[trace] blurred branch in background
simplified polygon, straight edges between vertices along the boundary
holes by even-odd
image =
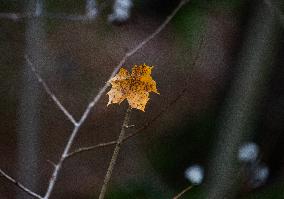
[[[256,129],[257,112],[259,103],[263,97],[266,91],[265,86],[269,78],[270,70],[272,68],[271,61],[273,58],[275,50],[275,42],[277,38],[277,31],[274,14],[271,14],[265,5],[259,2],[253,5],[254,15],[250,20],[246,37],[242,48],[237,66],[238,71],[237,75],[232,82],[232,86],[227,99],[223,112],[220,116],[219,135],[213,155],[213,160],[210,166],[211,170],[208,172],[211,176],[209,183],[209,187],[207,199],[233,198],[236,196],[239,186],[239,164],[237,160],[237,151],[242,142],[249,140]]]
[[[93,20],[95,17],[95,15],[90,15],[90,13],[88,13],[85,15],[73,15],[61,13],[46,13],[39,16],[35,15],[35,13],[23,13],[25,14],[17,13],[0,13],[0,18],[5,19],[11,20],[16,22],[28,18],[40,18],[55,19],[60,20],[79,21],[86,21]]]
[[[33,19],[37,18],[56,19],[61,20],[78,21],[85,21],[94,20],[96,17],[98,13],[97,5],[96,4],[96,0],[86,0],[85,13],[84,15],[76,15],[61,13],[43,12],[43,10],[44,4],[42,0],[37,0],[34,2],[36,2],[33,10],[28,10],[24,13],[0,13],[0,19],[5,19],[15,21],[15,22],[20,21],[26,19]]]
[[[26,186],[35,191],[38,189],[39,177],[39,163],[40,159],[39,154],[41,149],[40,142],[41,144],[40,135],[40,116],[39,118],[41,107],[41,90],[38,85],[37,81],[29,67],[25,63],[26,67],[22,67],[21,90],[18,118],[17,137],[17,155],[18,163],[17,178],[26,184]],[[44,54],[45,38],[46,36],[44,28],[44,24],[41,18],[26,18],[25,39],[25,54],[30,55],[34,60],[39,69],[44,67],[44,61],[46,56]],[[26,10],[33,13],[37,16],[41,15],[43,11],[43,0],[30,0],[27,6]],[[17,198],[21,199],[30,198],[21,193],[18,193]]]
[[[39,74],[28,56],[25,56],[25,59],[27,63],[30,67],[32,71],[35,75],[39,83],[41,83],[41,84],[45,91],[52,99],[57,106],[65,115],[73,124],[74,125],[78,124],[72,115],[61,103],[59,99],[55,96],[46,83]]]
[[[276,17],[276,19],[277,17],[279,21],[283,28],[284,26],[284,15],[278,7],[274,5],[274,1],[273,4],[271,1],[273,0],[264,0],[265,3],[270,10],[271,14],[275,15]]]

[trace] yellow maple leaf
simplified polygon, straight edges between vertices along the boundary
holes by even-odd
[[[113,78],[108,81],[112,86],[111,90],[107,93],[109,96],[109,101],[107,105],[114,103],[120,104],[126,98],[131,108],[135,108],[144,111],[147,103],[149,99],[149,92],[154,92],[159,94],[156,87],[156,82],[152,79],[151,75],[152,67],[148,66],[145,64],[139,66],[135,65],[132,69],[131,75],[125,68],[121,68],[119,72]]]

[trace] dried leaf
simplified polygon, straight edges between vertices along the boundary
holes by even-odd
[[[149,92],[154,92],[159,94],[156,87],[156,82],[152,79],[151,75],[152,67],[148,66],[145,64],[139,66],[135,65],[132,69],[131,76],[126,69],[122,68],[120,70],[109,82],[112,86],[111,90],[107,93],[109,96],[109,101],[107,105],[114,103],[120,104],[126,98],[131,108],[135,108],[144,111],[147,103],[149,99]]]

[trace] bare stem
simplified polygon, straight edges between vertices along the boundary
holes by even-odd
[[[77,122],[76,121],[74,118],[68,111],[61,103],[58,99],[52,92],[46,83],[42,78],[38,72],[36,70],[33,64],[27,55],[26,54],[25,58],[28,64],[31,68],[37,78],[38,82],[42,84],[43,87],[47,94],[51,97],[54,102],[58,107],[65,115],[75,126]]]
[[[48,199],[50,196],[53,190],[55,184],[57,180],[59,172],[65,159],[67,156],[74,140],[81,125],[81,123],[79,123],[79,124],[75,126],[70,136],[67,144],[63,152],[59,161],[55,166],[53,173],[49,181],[49,183],[48,188],[44,197],[44,199]]]
[[[0,175],[4,176],[5,178],[18,187],[25,192],[31,196],[32,196],[39,199],[43,199],[43,197],[32,191],[26,187],[22,184],[17,181],[11,177],[2,170],[0,168]]]
[[[173,199],[177,199],[184,195],[184,194],[190,190],[193,186],[188,186],[188,187],[184,189],[179,193],[175,196],[174,195]]]
[[[184,94],[187,90],[187,86],[184,87],[184,88],[178,96],[166,106],[152,119],[144,125],[131,134],[127,135],[123,138],[122,142],[124,142],[137,135],[147,128],[152,124],[166,112],[168,111],[170,107],[176,103]],[[117,140],[112,140],[114,141],[111,141],[103,143],[99,143],[99,144],[87,147],[82,147],[69,153],[66,158],[69,158],[78,154],[85,152],[94,150],[100,148],[111,146],[117,144]]]
[[[124,121],[121,127],[121,131],[116,144],[112,157],[110,161],[109,166],[106,173],[104,180],[99,197],[99,199],[104,199],[107,187],[109,182],[115,165],[118,157],[122,142],[123,142],[124,137],[126,129],[129,124],[131,109],[131,107],[129,106],[126,112],[126,114],[124,120]]]

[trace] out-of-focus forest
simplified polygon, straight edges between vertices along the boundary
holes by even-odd
[[[123,67],[129,70],[135,65],[145,64],[154,66],[152,74],[161,95],[151,93],[145,112],[133,109],[130,120],[131,128],[127,128],[128,135],[143,127],[139,133],[123,142],[105,198],[110,199],[134,198],[139,199],[159,199],[172,198],[189,186],[194,186],[178,198],[203,199],[284,199],[284,45],[283,41],[284,15],[284,0],[191,0],[182,6],[165,27],[149,42],[126,60]],[[87,106],[104,86],[114,69],[125,55],[156,30],[180,3],[175,0],[104,0],[0,0],[0,111],[0,168],[19,182],[40,195],[46,192],[55,164],[59,161],[73,128],[72,123],[54,102],[37,77],[37,72],[50,90],[73,117],[75,121],[79,121]],[[115,145],[110,145],[79,153],[64,160],[50,199],[91,199],[98,198]],[[72,145],[71,150],[116,140],[120,132],[127,106],[127,102],[107,106],[108,96],[104,92],[80,128]],[[12,183],[0,173],[0,199],[29,199],[34,198]]]

